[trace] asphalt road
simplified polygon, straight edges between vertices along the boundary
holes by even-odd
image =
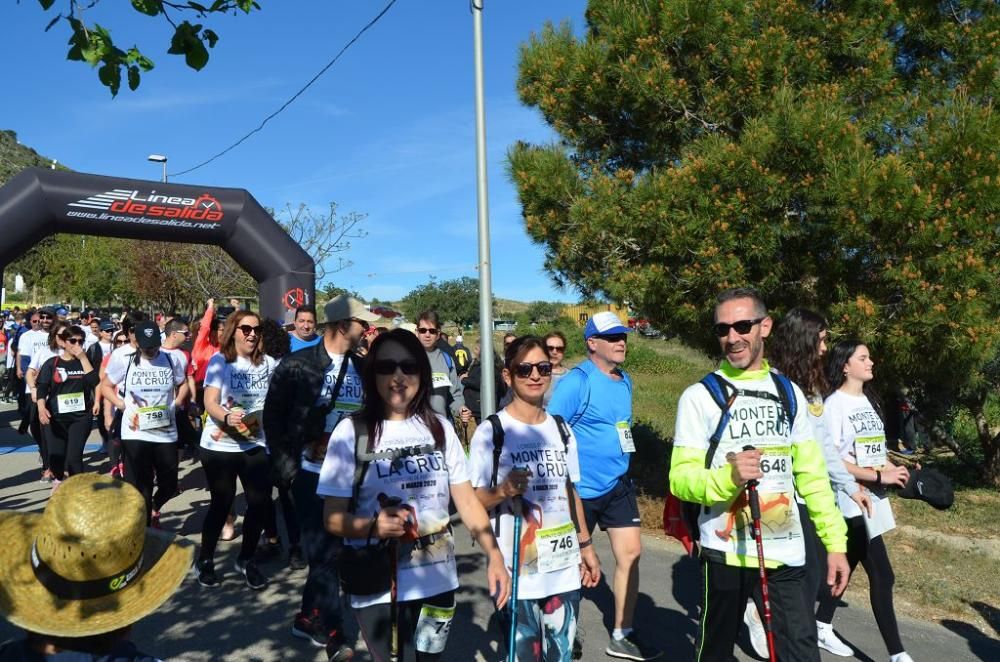
[[[216,563],[225,572],[221,588],[205,590],[191,578],[163,608],[134,627],[133,638],[142,649],[163,659],[200,661],[295,660],[326,660],[321,650],[289,635],[292,618],[297,609],[305,571],[290,571],[281,560],[261,567],[272,580],[268,588],[260,593],[247,589],[231,568],[241,539],[219,545]],[[648,642],[665,650],[664,660],[692,660],[700,591],[698,563],[684,556],[679,544],[645,535],[636,628]],[[483,556],[470,544],[469,535],[460,526],[456,531],[460,584],[456,617],[445,654],[445,660],[495,660],[499,633],[485,588]],[[42,510],[50,492],[49,484],[38,482],[40,471],[33,442],[17,434],[15,413],[6,405],[0,405],[0,509]],[[948,628],[901,617],[902,638],[914,660],[960,662],[976,660],[1000,660],[1000,642],[959,623]],[[162,526],[198,542],[201,523],[209,500],[200,466],[190,460],[181,463],[181,495],[169,502],[163,512]],[[884,660],[889,659],[866,601],[855,595],[838,612],[835,626],[845,640],[855,647],[857,660]],[[612,596],[608,583],[587,592],[581,608],[581,628],[584,634],[584,661],[612,660],[604,655],[610,625]],[[614,567],[606,536],[598,533],[595,544],[606,572]],[[106,470],[107,458],[93,450],[87,452],[89,466]],[[754,660],[744,633],[736,654],[738,660]],[[18,635],[15,628],[0,620],[0,642]],[[348,609],[345,620],[349,636],[358,634]],[[369,660],[359,640],[356,660]],[[824,653],[823,660],[842,659]]]

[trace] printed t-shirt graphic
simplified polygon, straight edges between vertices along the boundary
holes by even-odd
[[[854,396],[836,390],[824,401],[824,419],[826,431],[842,459],[858,466],[879,469],[886,464],[884,424],[866,396]],[[847,495],[839,491],[837,495],[838,505],[846,518],[862,516],[861,508]],[[880,495],[872,493],[874,508],[879,509]]]
[[[174,409],[175,391],[185,380],[184,367],[161,351],[152,361],[142,356],[137,366],[133,356],[128,360],[111,360],[106,370],[107,377],[113,383],[120,384],[124,391],[123,398],[126,404],[123,416],[122,438],[165,443],[175,442],[177,438]]]
[[[794,422],[788,421],[773,378],[764,370],[759,379],[734,379],[721,372],[717,373],[742,390],[772,393],[775,399],[740,395],[730,409],[730,419],[712,461],[711,469],[728,466],[727,453],[740,453],[744,446],[753,446],[762,453],[761,469],[765,476],[759,481],[762,533],[768,560],[792,566],[801,566],[806,561],[798,510],[794,502],[795,494],[791,446],[812,440],[812,427],[803,413],[809,405],[797,385],[793,389],[798,402],[798,413]],[[731,502],[699,510],[700,543],[707,548],[756,560],[756,544],[752,537],[752,525],[746,491],[741,490]],[[707,451],[709,438],[721,419],[721,410],[701,383],[687,387],[679,402],[674,446],[696,448]]]
[[[518,594],[520,599],[536,599],[580,589],[579,552],[576,530],[572,520],[567,492],[567,481],[579,482],[580,474],[576,440],[571,433],[568,445],[564,445],[555,420],[550,415],[542,424],[534,425],[519,422],[502,410],[498,415],[504,430],[504,442],[497,473],[497,484],[501,483],[514,467],[527,467],[531,473],[530,486],[523,496],[523,511]],[[485,422],[478,427],[470,445],[470,465],[473,487],[489,487],[492,478],[493,452],[492,426]],[[494,531],[499,531],[498,541],[509,569],[513,559],[513,520],[512,501],[506,500],[490,513]]]
[[[238,452],[266,445],[262,421],[264,402],[271,376],[277,363],[272,357],[264,355],[260,364],[254,365],[249,358],[238,356],[234,362],[228,363],[222,354],[217,353],[209,361],[204,386],[218,388],[220,392],[219,404],[228,412],[244,412],[243,422],[237,426],[221,426],[211,415],[206,418],[199,446],[210,450]]]
[[[85,416],[89,410],[87,395],[85,391],[88,387],[84,380],[85,374],[80,360],[63,361],[53,358],[45,362],[39,370],[39,378],[37,383],[41,384],[42,379],[48,379],[47,399],[49,403],[49,413],[57,417],[69,416],[74,417]]]
[[[464,452],[452,426],[439,415],[446,439],[444,450],[398,458],[374,460],[369,466],[359,492],[356,514],[366,517],[376,515],[388,499],[401,498],[401,509],[408,511],[412,528],[399,542],[398,601],[421,599],[458,588],[452,534],[448,532],[450,485],[470,481]],[[317,489],[317,495],[345,498],[352,497],[355,456],[354,421],[345,417],[336,428],[330,438]],[[424,424],[417,417],[402,421],[384,421],[381,436],[373,450],[380,451],[433,445],[433,438]],[[357,608],[390,602],[389,591],[382,594],[350,597],[352,606]],[[420,550],[414,546],[413,539],[433,535],[441,536]],[[367,543],[362,539],[345,539],[345,544],[360,548]]]
[[[320,473],[322,462],[313,461],[325,457],[327,445],[331,434],[341,420],[359,410],[363,400],[363,392],[361,378],[355,369],[354,362],[344,355],[328,354],[332,361],[324,376],[324,384],[314,406],[325,410],[329,406],[337,379],[344,361],[348,361],[346,372],[333,409],[326,414],[323,437],[304,447],[300,468],[316,473]]]

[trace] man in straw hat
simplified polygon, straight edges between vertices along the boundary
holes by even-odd
[[[0,512],[0,606],[0,615],[26,631],[27,637],[0,646],[0,660],[151,660],[127,640],[131,625],[156,610],[175,592],[192,565],[193,545],[165,532],[146,528],[146,507],[144,497],[133,487],[125,482],[93,473],[73,475],[52,495],[43,513]]]

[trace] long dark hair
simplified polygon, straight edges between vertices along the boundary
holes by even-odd
[[[828,394],[837,390],[845,383],[846,379],[844,372],[844,367],[859,346],[869,346],[855,336],[837,342],[829,352],[826,365],[826,374],[828,385]],[[862,392],[866,396],[878,415],[883,419],[881,403],[874,389],[872,381],[863,383]]]
[[[824,317],[818,313],[804,308],[793,308],[784,316],[771,335],[766,346],[767,354],[770,364],[782,372],[792,381],[799,385],[807,396],[819,395],[824,396],[829,392],[827,381],[819,351],[820,333],[828,327]]]
[[[430,405],[432,378],[430,363],[426,351],[414,334],[408,330],[397,328],[377,336],[374,340],[364,363],[361,376],[364,396],[364,404],[355,417],[365,423],[369,432],[369,451],[373,450],[381,434],[386,415],[386,404],[377,390],[374,365],[380,350],[385,344],[394,342],[402,347],[419,366],[419,384],[417,393],[408,406],[407,416],[419,418],[429,430],[433,438],[436,450],[444,450],[445,432],[440,420]]]

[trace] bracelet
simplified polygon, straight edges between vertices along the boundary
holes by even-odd
[[[876,475],[876,480],[875,482],[879,485],[881,485],[882,481],[882,475],[881,471],[876,469],[875,471]]]
[[[229,426],[228,421],[228,416],[231,414],[227,413],[226,413],[224,417],[223,422],[225,426]]]
[[[578,548],[579,549],[581,550],[591,546],[593,544],[593,540],[594,539],[590,538],[587,540],[579,543]]]

